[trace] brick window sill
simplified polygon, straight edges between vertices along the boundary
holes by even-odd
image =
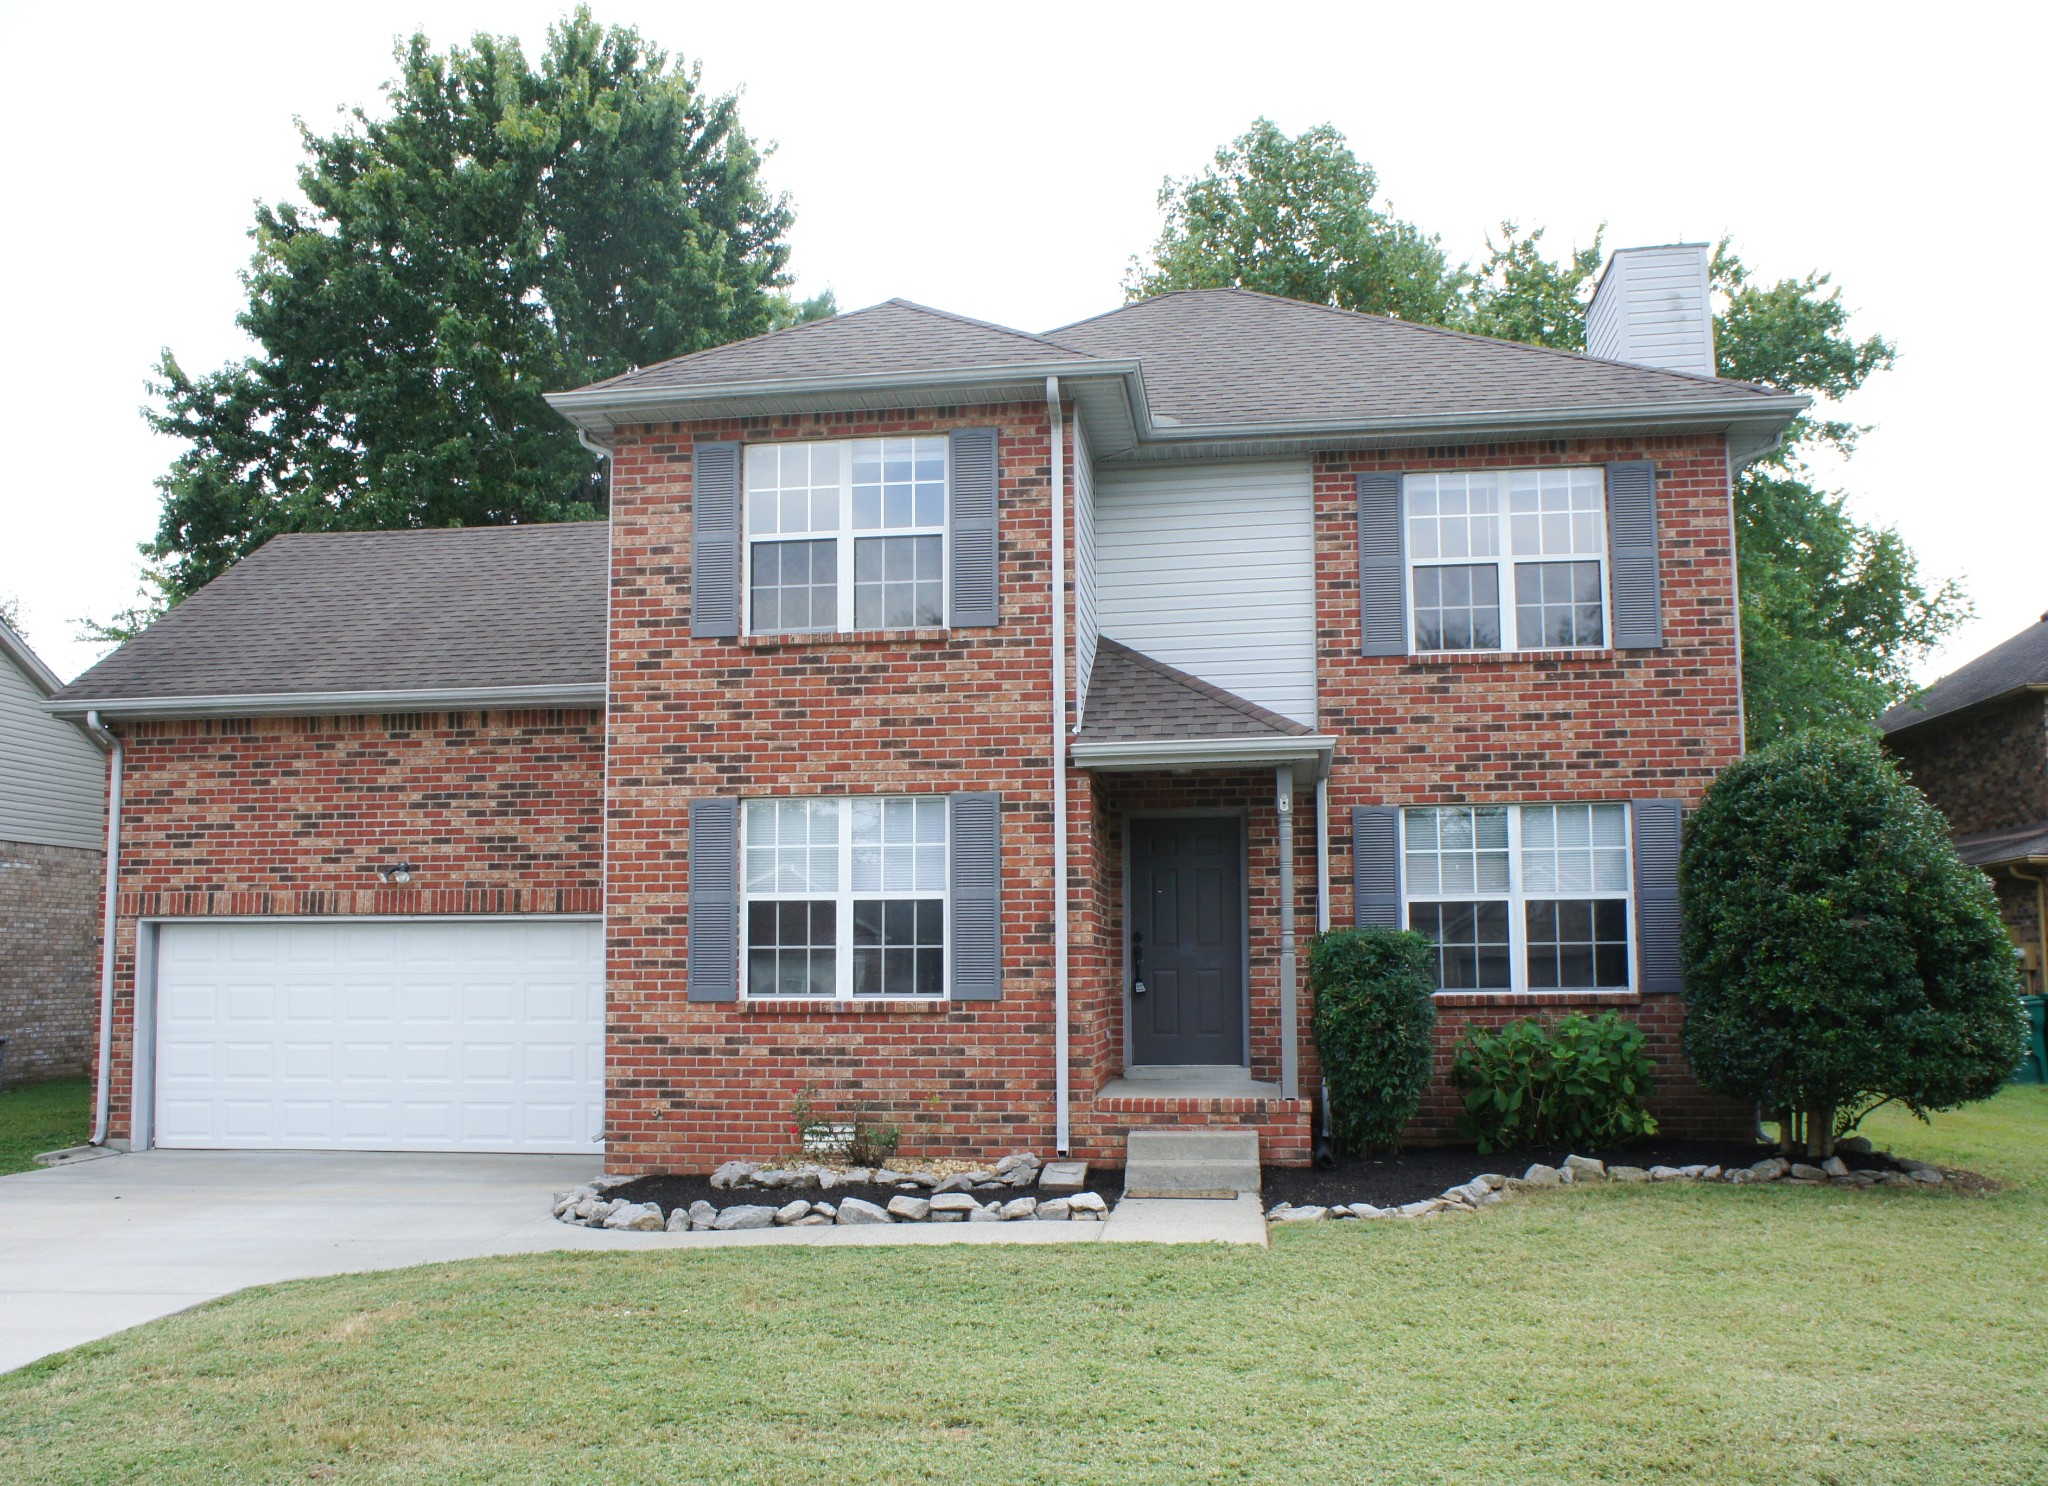
[[[1415,666],[1431,668],[1453,668],[1483,665],[1511,665],[1537,662],[1550,663],[1613,664],[1621,653],[1609,647],[1596,649],[1563,649],[1516,651],[1456,651],[1415,653],[1405,659]]]
[[[1611,1006],[1637,1005],[1643,999],[1640,993],[1630,990],[1595,991],[1476,992],[1468,991],[1434,993],[1434,1001],[1437,1006],[1455,1008],[1584,1006],[1588,1005]]]
[[[751,650],[933,648],[949,644],[956,638],[954,631],[944,628],[918,628],[843,632],[807,632],[791,634],[754,634],[737,637],[740,647]]]
[[[955,1008],[951,999],[917,1000],[837,1000],[792,998],[787,1000],[740,1000],[735,1007],[742,1015],[779,1015],[789,1017],[851,1015],[945,1015]]]

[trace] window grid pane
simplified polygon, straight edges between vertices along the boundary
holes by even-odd
[[[1521,838],[1522,892],[1532,895],[1562,892],[1627,893],[1629,885],[1625,806],[1615,804],[1522,807]]]
[[[1515,564],[1518,645],[1524,649],[1598,646],[1604,643],[1601,591],[1601,564],[1596,560]]]
[[[946,520],[947,462],[948,440],[936,437],[859,440],[851,445],[852,528],[858,532],[944,526]]]
[[[1414,475],[1405,480],[1409,550],[1411,557],[1423,560],[1492,557],[1498,555],[1498,478],[1491,473]]]
[[[859,997],[886,996],[939,996],[943,988],[944,938],[944,902],[938,899],[855,899],[854,906],[854,996]]]
[[[1415,903],[1410,906],[1409,927],[1428,936],[1436,948],[1437,983],[1441,990],[1512,990],[1508,902],[1496,901]]]
[[[748,995],[753,996],[834,997],[837,983],[837,902],[829,900],[754,901],[748,906]]]
[[[1578,990],[1625,988],[1629,983],[1627,945],[1627,901],[1618,899],[1532,900],[1526,905],[1528,984],[1531,990],[1552,989]]]
[[[1413,605],[1416,649],[1423,651],[1499,649],[1501,638],[1498,568],[1492,564],[1417,566],[1413,572]]]
[[[1512,471],[1507,475],[1511,549],[1514,556],[1577,557],[1599,558],[1604,552],[1603,530],[1605,517],[1602,474],[1597,469]]]
[[[837,628],[837,541],[817,541],[768,541],[751,543],[752,568],[750,597],[752,629],[759,633],[831,630]]]
[[[1410,895],[1507,894],[1510,888],[1507,807],[1448,807],[1405,811],[1407,844],[1404,867]]]
[[[938,536],[865,537],[855,540],[854,628],[858,630],[938,626],[944,623],[943,539]]]

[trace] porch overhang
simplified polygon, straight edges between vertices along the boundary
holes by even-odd
[[[1275,768],[1291,765],[1298,784],[1312,785],[1328,777],[1336,741],[1333,736],[1313,734],[1208,738],[1103,740],[1070,744],[1069,755],[1074,767],[1100,772],[1164,771],[1182,773],[1233,768]]]

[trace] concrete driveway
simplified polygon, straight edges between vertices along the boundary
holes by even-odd
[[[791,1228],[694,1234],[604,1232],[558,1223],[549,1215],[551,1193],[595,1176],[599,1158],[571,1156],[151,1150],[0,1178],[0,1372],[251,1285],[521,1252],[746,1246],[1113,1241],[1265,1243],[1265,1222],[1255,1196],[1230,1202],[1122,1200],[1106,1223],[1030,1223]]]

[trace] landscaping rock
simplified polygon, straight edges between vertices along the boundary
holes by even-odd
[[[977,1209],[981,1204],[967,1191],[947,1191],[942,1189],[930,1199],[929,1207],[934,1216],[944,1213],[966,1214]]]
[[[1832,1177],[1841,1177],[1849,1174],[1849,1169],[1844,1161],[1838,1155],[1829,1157],[1821,1162],[1821,1171]]]
[[[1475,1206],[1484,1198],[1491,1195],[1491,1190],[1481,1181],[1475,1179],[1467,1183],[1449,1189],[1443,1194],[1445,1198],[1459,1200]]]
[[[815,1202],[811,1204],[812,1214],[825,1217],[828,1221],[836,1218],[837,1209],[835,1204],[828,1202]]]
[[[1330,1210],[1322,1206],[1301,1206],[1276,1210],[1271,1216],[1275,1222],[1301,1222],[1323,1220]]]
[[[966,1214],[968,1223],[998,1222],[1002,1221],[1000,1209],[996,1204],[991,1203],[985,1206],[978,1206]]]
[[[751,1178],[760,1168],[757,1163],[734,1160],[723,1163],[711,1174],[710,1183],[714,1189],[729,1189]]]
[[[832,1224],[834,1219],[823,1214],[814,1212],[796,1221],[792,1226],[823,1226]]]
[[[1648,1182],[1651,1178],[1650,1172],[1644,1168],[1627,1165],[1610,1165],[1607,1169],[1607,1177],[1610,1181],[1628,1183]]]
[[[1571,1171],[1577,1179],[1596,1181],[1605,1179],[1607,1172],[1605,1163],[1596,1159],[1583,1157],[1575,1154],[1567,1157],[1563,1164],[1565,1169]]]
[[[778,1225],[788,1225],[794,1223],[810,1214],[810,1205],[808,1201],[799,1199],[786,1204],[774,1212],[774,1222]]]
[[[1074,1194],[1069,1200],[1070,1211],[1076,1214],[1087,1213],[1102,1213],[1107,1211],[1107,1202],[1101,1195],[1093,1192],[1085,1191]]]
[[[911,1181],[910,1175],[887,1167],[877,1169],[874,1173],[874,1183],[882,1185],[898,1185]]]
[[[1678,1168],[1682,1175],[1689,1180],[1698,1180],[1703,1178],[1710,1168],[1703,1164],[1689,1164]],[[1714,1170],[1718,1172],[1719,1168],[1717,1166]]]
[[[1790,1176],[1793,1180],[1816,1181],[1825,1181],[1829,1173],[1820,1168],[1806,1163],[1793,1163],[1790,1168]]]
[[[891,1199],[887,1205],[887,1212],[895,1218],[905,1221],[923,1221],[929,1218],[931,1210],[931,1200],[907,1195],[900,1195]]]
[[[603,1226],[607,1229],[618,1231],[661,1231],[665,1225],[659,1207],[654,1204],[621,1203],[606,1219]]]
[[[1725,1180],[1730,1183],[1737,1184],[1749,1184],[1757,1182],[1758,1178],[1753,1170],[1746,1168],[1738,1168],[1725,1173]]]
[[[1716,1164],[1700,1168],[1697,1175],[1697,1179],[1708,1182],[1719,1180],[1724,1174],[1724,1168]]]
[[[1506,1188],[1508,1183],[1508,1178],[1498,1173],[1481,1173],[1475,1180],[1484,1184],[1491,1190],[1500,1191]]]
[[[1088,1163],[1076,1161],[1052,1162],[1040,1168],[1036,1184],[1042,1192],[1067,1193],[1082,1190],[1086,1184],[1088,1172]]]
[[[1538,1163],[1530,1166],[1523,1175],[1522,1181],[1529,1186],[1555,1186],[1561,1184],[1561,1175],[1557,1167]]]
[[[1071,1217],[1071,1204],[1066,1198],[1054,1198],[1049,1200],[1041,1201],[1034,1215],[1035,1221],[1068,1221]]]
[[[558,1218],[567,1215],[582,1202],[594,1199],[597,1195],[594,1188],[588,1185],[555,1194],[553,1213]]]
[[[935,1193],[942,1194],[964,1193],[972,1189],[973,1181],[967,1174],[957,1174],[945,1178],[933,1189]]]
[[[591,1184],[598,1193],[606,1192],[636,1180],[633,1176],[621,1174],[602,1175],[593,1179]]]
[[[1687,1179],[1682,1169],[1666,1165],[1657,1165],[1650,1168],[1648,1173],[1649,1179],[1653,1182],[1662,1182],[1677,1181]]]
[[[706,1200],[700,1199],[691,1203],[688,1210],[691,1231],[708,1231],[715,1223],[718,1213],[717,1209]]]
[[[1359,1219],[1374,1219],[1389,1216],[1393,1210],[1381,1208],[1367,1202],[1358,1202],[1350,1205],[1348,1209],[1352,1216]]]
[[[1837,1141],[1837,1151],[1849,1154],[1866,1155],[1871,1153],[1873,1149],[1872,1143],[1868,1138],[1858,1135],[1852,1135]]]
[[[766,1228],[774,1223],[778,1209],[764,1205],[743,1204],[726,1208],[720,1212],[712,1226],[716,1231],[725,1231]]]
[[[1035,1172],[1041,1164],[1038,1157],[1028,1152],[1015,1152],[998,1160],[993,1169],[997,1176],[1005,1177],[1020,1169],[1027,1169]]]
[[[874,1173],[871,1168],[859,1167],[849,1169],[842,1174],[842,1182],[846,1185],[867,1185],[874,1179]]]
[[[1932,1185],[1941,1184],[1944,1180],[1943,1172],[1931,1166],[1918,1166],[1908,1173],[1911,1180],[1915,1182]]]
[[[836,1223],[843,1226],[886,1224],[891,1221],[889,1213],[882,1207],[872,1202],[858,1198],[847,1198],[838,1204]]]
[[[1402,1205],[1395,1210],[1402,1218],[1416,1218],[1426,1216],[1438,1210],[1440,1204],[1432,1198]]]
[[[966,1213],[957,1211],[935,1211],[930,1214],[928,1222],[937,1223],[949,1223],[966,1221]]]
[[[1038,1199],[1030,1196],[1023,1196],[1011,1200],[1001,1205],[999,1215],[1004,1221],[1011,1221],[1033,1217],[1038,1205]]]
[[[665,1226],[667,1232],[689,1232],[692,1227],[689,1211],[679,1206],[669,1214]]]
[[[1748,1169],[1756,1181],[1767,1182],[1778,1180],[1785,1176],[1790,1169],[1790,1163],[1782,1157],[1771,1157],[1752,1164]]]

